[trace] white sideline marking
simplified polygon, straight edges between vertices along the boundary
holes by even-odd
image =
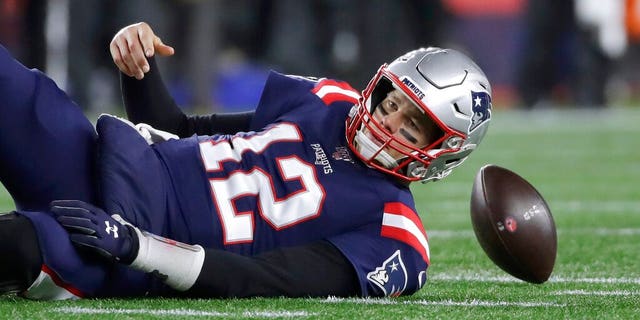
[[[474,232],[471,230],[455,230],[457,231],[449,230],[426,230],[428,236],[430,240],[434,238],[467,238],[474,237]]]
[[[293,317],[304,317],[315,316],[318,314],[301,311],[250,311],[234,313],[230,312],[204,311],[200,310],[180,309],[151,310],[149,309],[126,309],[104,308],[92,308],[70,307],[62,307],[53,309],[53,312],[77,314],[124,314],[129,315],[133,314],[161,316],[191,316],[214,317],[243,317],[270,318]]]
[[[610,236],[631,236],[640,235],[640,228],[577,228],[563,229],[561,228],[556,231],[560,235],[587,235]],[[427,230],[428,239],[451,238],[468,238],[475,237],[473,230]]]
[[[410,304],[430,305],[453,306],[474,307],[478,306],[487,307],[501,307],[505,306],[528,307],[565,307],[567,304],[563,304],[544,302],[518,302],[496,301],[483,301],[479,300],[461,301],[443,300],[445,301],[434,301],[420,300],[418,301],[414,301]],[[407,300],[404,304],[409,304]]]
[[[635,213],[640,213],[640,201],[636,200],[608,200],[604,201],[598,200],[569,200],[559,201],[549,201],[549,206],[552,212],[575,213],[579,214],[584,212],[595,213],[612,213],[617,214],[622,212]],[[442,212],[458,210],[468,212],[469,208],[469,201],[450,200],[448,201],[442,201],[430,205],[425,212],[435,211]],[[453,193],[461,188],[470,188],[471,185],[463,185],[465,186],[454,185],[450,186]]]
[[[591,212],[612,213],[618,213],[623,212],[636,213],[640,213],[640,201],[619,200],[595,201],[573,200],[567,201],[555,201],[550,203],[551,210],[560,210],[573,213]]]
[[[582,295],[605,296],[633,296],[640,295],[640,292],[636,291],[625,291],[627,290],[619,291],[598,291],[576,290],[566,290],[564,291],[557,291],[552,294],[557,295]]]
[[[432,280],[447,281],[465,281],[488,282],[524,282],[511,276],[488,276],[477,274],[464,274],[458,275],[440,274],[436,274],[428,278]],[[616,284],[640,284],[640,278],[572,278],[553,276],[549,280],[549,282],[560,283],[593,283]]]
[[[640,278],[573,278],[555,277],[551,277],[550,281],[553,282],[579,283],[594,283],[615,284],[640,284]]]
[[[640,235],[640,228],[622,228],[618,229],[602,228],[595,228],[593,229],[573,229],[564,233],[592,233],[595,235],[601,235],[605,236],[612,235],[621,235],[625,236]]]
[[[451,300],[431,301],[426,300],[404,301],[398,301],[384,298],[380,299],[372,298],[343,298],[331,297],[322,301],[328,303],[344,303],[369,304],[392,305],[415,305],[438,306],[451,306],[474,307],[480,306],[485,307],[502,307],[506,306],[529,307],[562,307],[567,306],[564,304],[541,302],[518,302],[496,301],[484,301],[480,300],[456,301]]]

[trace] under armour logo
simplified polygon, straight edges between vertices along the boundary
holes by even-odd
[[[105,221],[106,228],[105,230],[107,234],[110,234],[111,230],[113,232],[113,236],[114,238],[118,238],[118,229],[117,225],[110,226],[109,221]]]

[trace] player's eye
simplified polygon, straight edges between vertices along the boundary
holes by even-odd
[[[391,111],[396,111],[398,109],[398,105],[394,102],[390,100],[387,100],[387,108]]]
[[[387,110],[387,106],[385,106],[385,103],[380,103],[376,109],[375,111],[379,113],[383,116],[385,116],[389,114],[389,111]]]

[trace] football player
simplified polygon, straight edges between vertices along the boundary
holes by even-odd
[[[123,72],[136,77],[123,79],[123,92],[128,113],[137,125],[105,114],[98,119],[95,129],[63,92],[46,75],[18,64],[3,48],[0,52],[0,113],[0,179],[14,198],[17,210],[0,218],[0,291],[20,291],[25,298],[58,299],[79,297],[152,296],[244,297],[255,296],[395,296],[414,293],[425,284],[429,257],[428,240],[408,186],[410,182],[441,180],[466,159],[484,137],[490,118],[490,86],[482,70],[467,57],[455,50],[435,48],[417,49],[380,68],[361,95],[345,82],[328,79],[311,79],[272,72],[265,84],[261,99],[253,113],[191,117],[184,115],[166,91],[153,60],[136,62],[142,72],[121,66],[164,49],[146,23],[124,28],[114,40],[114,59]]]

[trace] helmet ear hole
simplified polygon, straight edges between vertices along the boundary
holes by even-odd
[[[456,112],[462,115],[469,116],[470,116],[470,114],[466,114],[465,111],[464,113],[457,102],[455,102],[452,104],[455,111]]]

